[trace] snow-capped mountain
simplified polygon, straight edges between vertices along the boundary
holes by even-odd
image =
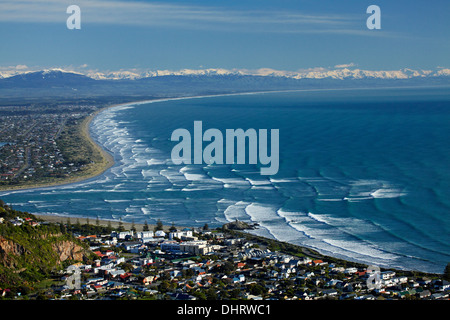
[[[69,73],[83,75],[96,80],[135,80],[144,78],[166,76],[216,76],[237,75],[283,77],[295,79],[400,79],[407,79],[433,77],[450,76],[450,69],[443,68],[439,68],[435,70],[416,70],[407,68],[398,70],[366,70],[355,68],[348,68],[316,68],[294,71],[277,70],[269,68],[262,68],[253,70],[245,69],[229,69],[219,68],[197,69],[165,70],[141,70],[133,69],[129,70],[103,71],[92,70],[76,71],[69,69],[54,68],[43,70],[0,70],[0,79],[8,78],[14,76],[41,71],[43,75],[55,72]]]
[[[89,71],[76,71],[61,69],[49,69],[37,71],[22,68],[1,73],[0,84],[0,102],[7,103],[11,101],[22,102],[25,97],[30,102],[43,103],[43,101],[53,101],[60,98],[66,101],[86,102],[97,103],[101,101],[128,101],[138,99],[152,99],[156,97],[172,97],[247,92],[254,92],[284,90],[294,90],[356,88],[431,86],[450,86],[450,69],[440,68],[434,71],[405,69],[389,71],[372,71],[343,67],[330,69],[320,68],[296,71],[284,71],[267,68],[255,70],[233,69],[185,69],[176,71],[166,70],[123,70],[107,72]]]
[[[411,69],[391,70],[383,70],[377,71],[357,69],[342,68],[334,69],[317,68],[308,70],[292,71],[277,70],[268,68],[263,68],[254,70],[242,69],[225,69],[221,68],[217,69],[209,68],[211,69],[185,69],[173,71],[169,70],[143,71],[124,71],[102,72],[92,72],[85,74],[94,79],[108,79],[112,80],[125,79],[139,79],[141,78],[174,75],[179,76],[207,76],[240,75],[284,77],[296,79],[322,79],[326,78],[333,79],[362,79],[366,78],[385,79],[409,79],[417,77],[442,76],[450,76],[450,69],[428,70],[415,70]]]

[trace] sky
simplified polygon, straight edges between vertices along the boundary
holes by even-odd
[[[220,68],[243,68],[248,69],[269,68],[294,71],[315,68],[332,68],[337,65],[347,65],[366,70],[433,69],[450,67],[450,0],[419,1],[389,0],[175,0],[167,1],[125,0],[0,0],[0,68],[34,68],[69,67],[80,70],[88,68],[102,71],[135,69],[166,70]],[[66,12],[67,7],[74,4],[79,6],[81,13],[81,29],[68,30],[66,22],[71,15]],[[368,30],[366,21],[371,15],[365,11],[373,3],[381,9],[381,29]]]

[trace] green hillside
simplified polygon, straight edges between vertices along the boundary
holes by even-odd
[[[51,273],[59,270],[64,266],[72,263],[76,261],[82,261],[88,258],[89,251],[85,244],[73,237],[70,233],[66,232],[64,227],[57,224],[48,224],[44,223],[31,214],[14,210],[0,201],[0,288],[8,288],[20,286],[29,286],[48,277]]]

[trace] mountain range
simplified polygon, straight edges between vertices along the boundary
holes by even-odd
[[[394,71],[369,71],[344,67],[330,70],[320,68],[295,72],[279,71],[271,69],[245,70],[208,69],[195,70],[187,69],[173,72],[169,71],[142,72],[132,71],[120,71],[108,73],[102,73],[90,71],[85,73],[54,69],[35,71],[16,71],[13,76],[11,72],[2,74],[0,80],[0,104],[46,103],[58,101],[84,103],[115,103],[140,99],[146,99],[215,94],[282,90],[297,90],[349,88],[364,88],[404,86],[450,86],[450,69],[441,68],[435,71],[406,69]]]
[[[15,69],[0,71],[0,79],[29,74],[48,76],[55,72],[70,73],[83,75],[96,80],[136,80],[150,77],[173,76],[223,76],[227,75],[242,76],[262,76],[285,77],[295,79],[357,79],[371,78],[376,79],[410,79],[414,78],[450,76],[450,69],[443,68],[439,68],[435,70],[418,70],[407,68],[396,70],[364,70],[356,68],[352,68],[352,64],[349,64],[330,69],[326,68],[314,68],[295,71],[291,71],[277,70],[269,68],[262,68],[254,70],[244,69],[228,69],[220,68],[198,69],[183,69],[174,71],[168,70],[138,70],[134,69],[128,70],[108,71],[102,72],[94,70],[87,70],[83,72],[56,68],[34,71]]]

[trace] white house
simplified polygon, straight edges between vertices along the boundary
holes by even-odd
[[[358,270],[358,269],[354,267],[349,267],[351,268],[346,268],[344,272],[346,274],[353,274],[359,271]]]
[[[134,248],[137,248],[142,246],[142,243],[140,242],[135,241],[131,242],[126,242],[121,245],[125,248],[125,250],[129,251]]]
[[[135,235],[136,238],[138,239],[153,238],[154,236],[154,232],[152,231],[143,231],[141,232],[137,232]]]
[[[115,231],[111,233],[111,237],[116,237],[118,239],[123,240],[127,238],[125,237],[132,237],[133,235],[133,231],[129,231],[117,232]]]
[[[391,278],[395,276],[395,272],[393,271],[383,271],[385,272],[381,272],[380,275],[381,279],[386,280]]]
[[[154,236],[157,237],[165,237],[166,235],[166,233],[164,231],[160,230],[159,230],[155,232]]]
[[[113,270],[108,273],[112,276],[111,277],[115,278],[113,277],[119,276],[126,273],[125,271],[121,269],[116,269],[118,270]]]
[[[185,230],[181,231],[171,232],[169,234],[169,240],[171,240],[175,238],[180,238],[178,239],[184,240],[185,238],[189,238],[193,237],[193,233],[192,230]]]

